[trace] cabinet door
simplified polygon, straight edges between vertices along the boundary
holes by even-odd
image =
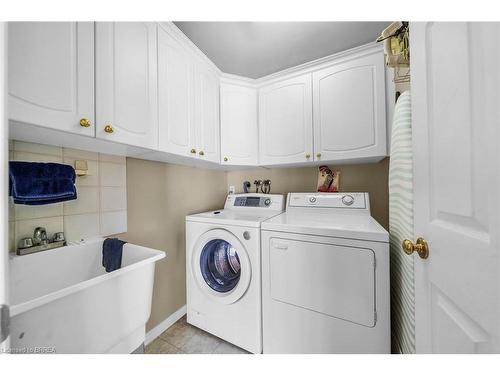
[[[165,151],[180,155],[194,155],[190,150],[195,148],[194,113],[193,74],[193,62],[184,47],[160,26],[158,32],[159,103],[159,149]]]
[[[198,66],[196,70],[195,79],[195,123],[197,151],[200,159],[219,163],[220,159],[220,143],[219,120],[219,81],[217,75],[207,68],[203,66]]]
[[[157,56],[156,23],[132,22],[97,22],[96,27],[96,133],[97,137],[117,142],[153,149],[158,148],[157,74]]]
[[[258,165],[258,137],[257,114],[257,96],[256,89],[227,83],[221,83],[220,92],[221,140],[221,165]]]
[[[385,102],[385,69],[382,51],[335,65],[313,73],[314,140],[315,156],[316,160],[332,161],[343,160],[352,160],[366,158],[383,158],[386,154],[386,125]]]
[[[8,26],[8,74],[9,78],[8,99],[9,119],[70,132],[92,136],[95,134],[94,119],[94,23],[90,22],[10,22]],[[88,120],[85,127],[80,125],[81,118]]]
[[[306,74],[301,76],[289,79],[263,87],[259,91],[259,129],[260,163],[264,165],[296,163],[313,161],[312,152],[313,148],[312,141],[312,99],[311,74]]]

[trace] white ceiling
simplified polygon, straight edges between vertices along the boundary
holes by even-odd
[[[257,78],[319,58],[373,41],[377,38],[389,22],[174,22],[223,72],[235,74],[251,78]]]

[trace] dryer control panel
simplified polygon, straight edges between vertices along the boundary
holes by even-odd
[[[369,211],[369,198],[368,193],[350,192],[344,193],[289,193],[287,205],[287,210],[297,208],[337,209],[345,211]]]

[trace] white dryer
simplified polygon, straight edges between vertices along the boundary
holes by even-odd
[[[286,212],[262,223],[263,353],[390,353],[389,235],[387,231],[371,217],[368,193],[289,193]]]
[[[226,200],[224,209],[186,216],[187,319],[189,323],[253,353],[262,353],[261,265],[261,241],[260,230],[261,222],[283,212],[284,204],[284,196],[275,194],[229,194]]]

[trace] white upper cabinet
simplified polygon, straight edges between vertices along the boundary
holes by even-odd
[[[194,157],[204,160],[219,163],[220,159],[219,108],[219,77],[208,66],[197,59],[193,52],[173,35],[171,30],[165,29],[160,25],[158,32],[158,56],[159,116],[159,149],[177,155]]]
[[[306,74],[259,88],[259,130],[260,164],[265,165],[299,163],[305,163],[313,160],[312,96],[311,79],[311,74]]]
[[[131,22],[97,22],[96,27],[96,137],[108,140],[141,147],[154,149],[158,148],[157,61],[157,23]]]
[[[136,22],[10,22],[8,32],[8,103],[11,137],[33,142],[82,144],[88,149],[104,152],[110,147],[121,146],[124,152],[173,162],[192,159],[225,165],[247,166],[314,165],[325,163],[375,162],[387,156],[385,65],[381,46],[363,46],[280,72],[256,80],[224,74],[172,23]],[[49,134],[49,128],[71,134]],[[42,137],[33,128],[45,130]],[[74,135],[83,135],[100,139],[94,140]]]
[[[189,155],[195,156],[196,151],[194,121],[194,67],[193,60],[185,47],[165,30],[160,25],[158,29],[158,76],[159,98],[159,150],[185,156]]]
[[[16,121],[33,124],[79,134],[93,136],[95,131],[94,122],[94,24],[90,22],[10,22],[8,26],[8,76],[9,80],[8,97],[9,118]]]
[[[258,136],[257,113],[257,93],[255,88],[231,83],[221,83],[220,88],[220,105],[221,157],[221,165],[258,165]]]
[[[313,73],[314,142],[315,160],[324,161],[347,161],[377,159],[381,159],[386,156],[386,124],[385,101],[385,68],[382,50],[377,50],[377,52],[334,65]]]
[[[196,149],[199,159],[220,163],[220,143],[219,120],[219,80],[218,76],[204,65],[198,64],[195,70],[195,117]]]

